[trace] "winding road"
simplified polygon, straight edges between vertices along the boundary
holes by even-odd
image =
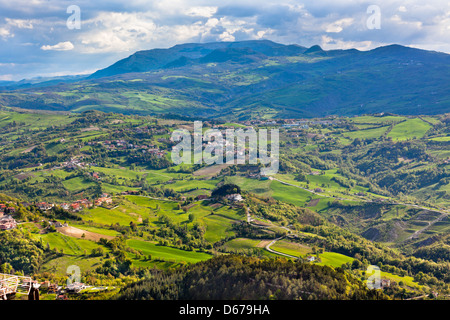
[[[275,239],[265,246],[265,249],[270,252],[276,254],[284,256],[291,258],[297,259],[300,257],[287,254],[271,249],[270,247],[276,243],[277,241],[282,239],[286,237],[284,236],[281,237],[276,239]]]

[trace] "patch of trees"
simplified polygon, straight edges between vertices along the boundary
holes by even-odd
[[[437,262],[441,262],[445,261],[450,262],[450,245],[443,243],[439,242],[439,243],[429,246],[421,247],[414,251],[413,256],[420,258]]]
[[[337,183],[341,186],[345,188],[352,188],[355,186],[355,182],[351,180],[343,178],[344,177],[337,176],[333,176],[331,179],[331,180],[336,182]]]
[[[223,185],[213,190],[211,196],[214,197],[223,197],[230,194],[240,194],[241,192],[241,188],[238,186],[234,184],[223,184]]]
[[[391,249],[365,239],[346,230],[330,224],[325,224],[318,227],[309,226],[305,226],[302,231],[313,233],[320,235],[322,237],[311,237],[303,240],[310,246],[324,247],[329,251],[337,252],[357,259],[361,261],[365,264],[375,264],[380,266],[381,270],[394,273],[403,276],[408,275],[413,277],[420,272],[427,275],[431,279],[435,278],[445,283],[450,283],[450,264],[446,262],[437,263],[437,262],[420,259],[413,256],[407,257]],[[438,283],[431,283],[435,285]]]
[[[306,208],[301,208],[293,205],[280,202],[275,203],[268,203],[250,204],[249,207],[252,213],[270,220],[276,222],[280,222],[285,225],[290,224],[294,224],[299,223],[303,225],[310,225],[317,226],[322,224],[323,220],[320,215]]]
[[[0,232],[0,265],[7,263],[16,271],[20,271],[26,274],[32,274],[38,271],[40,265],[43,261],[44,257],[43,243],[32,240],[29,234],[18,229],[14,229],[7,232]]]
[[[128,165],[132,164],[141,166],[145,167],[149,169],[153,169],[155,170],[167,168],[173,165],[171,161],[165,157],[160,158],[153,154],[147,153],[137,153],[132,155],[128,154],[127,155],[126,161]]]
[[[382,176],[375,180],[380,187],[385,188],[393,194],[395,195],[401,193],[407,193],[413,190],[419,189],[436,183],[439,183],[450,177],[450,172],[444,169],[432,168],[425,169],[412,171],[404,171],[390,172],[386,175]]]
[[[54,206],[51,210],[47,211],[44,215],[49,218],[52,219],[64,219],[80,221],[82,220],[80,217],[66,210],[65,210],[58,206]]]
[[[340,268],[335,269],[328,267],[292,261],[285,259],[263,259],[231,255],[222,255],[203,262],[173,270],[153,272],[152,277],[133,284],[124,289],[116,298],[122,300],[180,299],[185,300],[265,300],[272,299],[289,300],[300,299],[307,300],[326,299],[330,300],[369,299],[389,299],[383,293],[368,289],[365,284]]]
[[[242,223],[237,223],[233,225],[233,229],[236,233],[236,236],[239,237],[254,239],[275,239],[280,237],[284,235],[284,233],[266,232],[265,229],[259,228],[251,225],[246,222],[240,222]]]

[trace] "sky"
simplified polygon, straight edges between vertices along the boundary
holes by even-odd
[[[324,49],[349,49],[368,50],[388,44],[397,44],[450,53],[450,0],[394,0],[390,1],[360,0],[314,0],[308,1],[286,0],[260,0],[256,1],[242,0],[124,0],[69,1],[39,0],[0,0],[0,80],[18,80],[40,76],[47,77],[67,75],[88,74],[105,67],[140,50],[167,48],[180,43],[195,42],[233,41],[266,39],[285,44],[298,44],[307,47],[318,44]]]

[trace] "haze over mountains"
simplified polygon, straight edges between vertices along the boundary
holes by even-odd
[[[0,88],[0,106],[78,112],[91,109],[138,114],[180,114],[193,117],[245,119],[260,117],[269,118],[292,118],[334,115],[354,115],[384,112],[408,115],[421,114],[438,114],[450,111],[450,55],[442,53],[392,45],[362,52],[354,49],[324,51],[318,45],[308,48],[297,45],[285,45],[264,40],[260,41],[225,42],[177,45],[171,48],[140,51],[120,61],[85,78],[71,77],[32,83],[9,83]]]

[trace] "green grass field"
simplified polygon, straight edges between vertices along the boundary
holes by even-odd
[[[228,249],[240,250],[243,249],[252,249],[257,247],[261,241],[260,240],[244,238],[236,238],[234,239],[229,241],[224,244],[224,246]]]
[[[256,179],[251,179],[239,176],[232,176],[230,177],[225,177],[225,183],[233,183],[239,186],[242,190],[254,193],[263,196],[270,196],[272,193],[270,186],[272,181],[267,180],[263,181]]]
[[[422,138],[425,134],[431,127],[431,125],[418,118],[409,119],[394,126],[394,128],[389,132],[388,137],[390,137],[394,140],[405,140],[415,138]]]
[[[209,215],[204,217],[200,219],[206,226],[205,239],[209,242],[213,243],[218,241],[224,238],[235,235],[235,232],[231,231],[231,227],[235,220],[230,219],[226,217],[214,214],[215,215]]]
[[[0,111],[0,128],[15,121],[16,122],[24,123],[26,127],[32,130],[43,129],[56,124],[61,125],[69,124],[76,119],[73,116],[56,114],[44,113],[21,113],[6,111]]]
[[[283,184],[283,183],[276,181],[271,181],[270,187],[273,192],[272,197],[277,200],[293,204],[294,205],[302,207],[306,205],[311,199],[319,199],[323,198],[312,193],[297,187]]]
[[[162,246],[157,245],[153,243],[145,241],[133,239],[127,240],[127,245],[133,249],[140,250],[145,256],[151,255],[152,259],[159,258],[166,260],[174,261],[178,262],[185,261],[183,262],[194,263],[210,259],[212,256],[209,254],[201,252],[190,251],[186,251],[174,248]]]
[[[97,185],[93,182],[90,182],[85,180],[81,177],[76,177],[68,180],[64,180],[62,183],[66,189],[72,192],[78,192],[83,190],[89,187]]]
[[[443,142],[447,142],[450,141],[450,136],[445,136],[443,137],[438,137],[432,138],[429,140]]]
[[[64,253],[70,255],[82,255],[86,253],[89,254],[91,250],[99,247],[99,245],[93,241],[85,240],[67,236],[57,232],[42,234],[31,234],[37,241],[42,241],[46,246],[47,242],[51,249],[63,250]]]
[[[384,278],[389,279],[398,283],[402,281],[404,284],[410,287],[415,287],[419,288],[422,287],[422,286],[415,282],[414,282],[412,277],[408,276],[401,276],[386,272],[382,271],[381,272],[381,278]]]
[[[121,225],[128,225],[132,222],[138,223],[139,215],[133,215],[126,211],[124,212],[118,208],[110,210],[101,207],[97,207],[87,211],[87,213],[83,216],[83,220],[91,221],[95,223],[106,225],[116,224],[117,223]]]
[[[389,127],[384,126],[386,127],[381,127],[377,128],[360,130],[352,132],[349,132],[343,133],[343,136],[353,139],[357,138],[364,139],[378,138],[384,135]]]
[[[47,262],[42,265],[40,271],[43,272],[48,271],[56,274],[60,276],[65,276],[67,273],[67,268],[70,266],[75,265],[79,267],[81,272],[85,272],[96,268],[101,266],[103,258],[101,257],[91,257],[79,255],[80,256],[74,256],[64,255],[64,256],[53,259]]]
[[[120,235],[120,233],[114,230],[103,228],[98,227],[90,226],[87,224],[78,224],[71,221],[70,222],[70,226],[78,228],[83,230],[92,232],[104,235],[111,236],[116,236]],[[56,219],[62,223],[64,223],[64,220],[62,220]]]
[[[178,208],[178,203],[174,201],[164,201],[141,196],[125,196],[116,208],[112,209],[106,209],[101,207],[97,207],[86,211],[82,216],[83,220],[90,221],[107,226],[117,223],[121,225],[128,226],[132,221],[139,224],[142,222],[142,219],[148,218],[151,226],[158,226],[158,221],[160,216],[165,215],[175,223],[181,224],[188,223],[188,227],[197,222],[205,226],[205,239],[210,242],[215,242],[235,234],[231,230],[232,224],[245,219],[245,215],[227,206],[222,206],[218,208],[210,207],[207,201],[196,202],[185,212]],[[194,221],[191,223],[188,222],[190,213],[194,215]],[[87,229],[82,224],[81,228]],[[102,233],[101,230],[97,233]]]
[[[309,254],[312,250],[310,247],[296,243],[291,242],[284,240],[280,240],[275,243],[275,244],[271,246],[271,249],[280,252],[294,256],[303,256]]]
[[[167,185],[167,187],[180,192],[189,191],[193,189],[202,189],[211,190],[215,188],[218,181],[216,180],[179,180],[174,183]]]
[[[373,117],[375,116],[359,116],[361,117],[356,117],[351,119],[350,121],[356,124],[379,124],[396,123],[400,122],[406,119],[405,117],[397,116]]]
[[[325,252],[319,255],[321,262],[316,263],[319,265],[327,265],[335,267],[339,267],[343,264],[350,262],[351,263],[354,259],[350,257],[338,253],[332,252]]]

